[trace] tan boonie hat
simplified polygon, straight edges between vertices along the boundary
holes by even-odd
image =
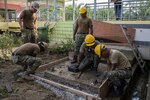
[[[33,2],[31,6],[33,6],[31,7],[35,9],[38,10],[40,6],[39,5],[37,2]]]

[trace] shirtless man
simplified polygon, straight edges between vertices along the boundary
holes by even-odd
[[[75,26],[73,34],[73,40],[75,41],[74,48],[74,56],[72,61],[70,62],[72,63],[76,63],[77,61],[77,59],[79,52],[80,47],[84,41],[85,36],[88,34],[94,35],[93,34],[93,29],[92,20],[86,16],[87,12],[87,11],[86,7],[81,7],[79,11],[80,15],[78,18],[75,23]]]
[[[39,4],[37,2],[33,2],[30,9],[26,9],[22,11],[19,17],[19,21],[20,29],[22,33],[23,38],[23,42],[26,43],[30,42],[33,43],[37,43],[38,34],[37,29],[36,20],[37,22],[36,13],[39,8]]]
[[[12,54],[12,62],[15,64],[21,65],[22,67],[21,69],[17,69],[19,70],[14,73],[15,74],[17,75],[20,72],[24,72],[24,75],[27,76],[30,74],[34,74],[36,70],[41,64],[41,59],[36,57],[38,53],[43,52],[45,51],[47,47],[47,43],[43,42],[39,42],[38,44],[32,43],[26,43],[17,48]]]

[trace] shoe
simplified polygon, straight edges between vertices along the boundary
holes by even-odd
[[[78,65],[73,65],[72,63],[69,67],[68,65],[68,71],[78,73],[76,72],[80,72],[79,71]]]

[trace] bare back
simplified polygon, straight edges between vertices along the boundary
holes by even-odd
[[[36,19],[36,14],[34,13],[29,9],[30,10],[25,10],[21,13],[20,18],[21,19],[23,20],[23,27],[25,28],[29,28],[33,29],[34,27],[34,26]]]
[[[87,17],[85,18],[79,17],[77,21],[77,25],[78,27],[77,32],[85,33],[89,33],[89,32],[90,27],[91,29],[92,23],[91,19]]]
[[[40,49],[38,45],[33,43],[28,43],[24,44],[16,49],[13,53],[15,54],[26,55],[33,56],[34,54],[34,56],[38,54],[40,51]]]

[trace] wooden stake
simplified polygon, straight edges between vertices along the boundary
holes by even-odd
[[[58,64],[68,60],[69,59],[68,56],[63,58],[62,58],[49,63],[39,66],[39,68],[37,70],[38,72],[46,70],[48,67],[51,67]]]

